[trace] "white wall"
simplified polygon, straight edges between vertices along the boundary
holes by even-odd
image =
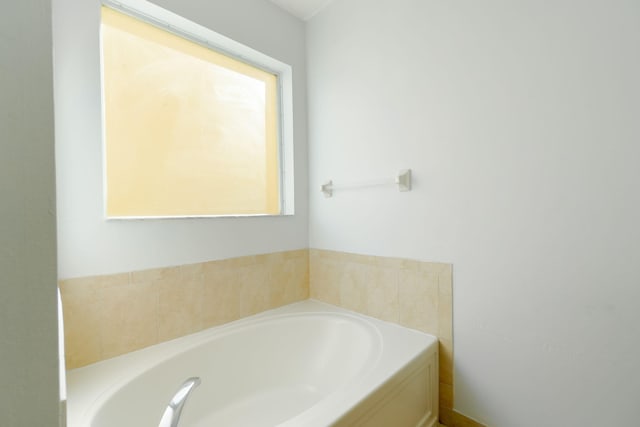
[[[640,190],[640,2],[628,0],[505,1],[337,0],[309,22],[307,30],[310,134],[310,247],[445,262],[454,264],[454,323],[456,410],[494,427],[637,425],[640,418],[638,361],[640,357]],[[415,191],[397,194],[392,187],[340,192],[325,200],[318,189],[323,181],[345,182],[388,176],[407,166],[415,171]]]
[[[291,65],[294,71],[295,213],[294,217],[229,218],[185,220],[105,221],[103,215],[101,137],[99,41],[99,0],[53,0],[55,62],[56,146],[58,208],[58,265],[60,278],[78,277],[205,261],[252,254],[304,248],[308,246],[307,158],[305,40],[303,24],[265,0],[228,0],[211,2],[206,0],[159,0],[155,3],[237,41]]]
[[[53,78],[52,74],[50,1],[36,0],[27,2],[5,2],[0,17],[0,292],[0,425],[16,427],[58,426],[58,360],[56,294],[56,267],[53,102]]]

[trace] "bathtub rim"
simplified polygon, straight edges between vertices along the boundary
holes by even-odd
[[[399,364],[394,355],[394,344],[409,336],[416,341],[411,344],[412,352],[402,360],[401,369],[428,353],[437,352],[438,346],[436,337],[392,323],[387,322],[322,302],[308,299],[210,328],[149,347],[66,372],[69,385],[68,427],[87,427],[88,423],[112,394],[136,377],[145,373],[150,367],[150,358],[155,366],[218,337],[224,336],[253,326],[265,320],[275,320],[293,316],[338,316],[351,319],[376,333],[381,347],[376,360],[354,378],[354,383],[347,383],[325,397],[308,409],[286,421],[283,425],[296,425],[294,421],[298,419],[305,420],[306,425],[332,425],[331,420],[337,421],[346,413],[386,384],[399,371],[393,369]],[[366,376],[380,367],[382,362],[382,371],[372,378]],[[403,337],[395,336],[399,331]],[[335,417],[326,415],[331,412]]]
[[[312,319],[325,317],[330,320],[341,319],[347,319],[357,327],[363,328],[366,334],[372,338],[371,342],[376,351],[367,357],[362,369],[351,379],[355,381],[368,374],[375,366],[382,353],[382,337],[378,328],[366,320],[347,312],[311,311],[285,312],[279,313],[275,309],[222,325],[215,326],[184,337],[180,337],[166,342],[168,349],[166,353],[160,351],[159,344],[106,360],[99,363],[117,360],[127,362],[127,356],[139,352],[147,363],[124,367],[117,377],[112,377],[111,384],[104,384],[96,395],[94,400],[86,406],[82,414],[74,414],[74,420],[79,417],[79,425],[88,426],[101,409],[113,395],[152,368],[166,362],[185,353],[206,345],[212,341],[255,328],[270,323],[276,323],[280,321],[294,320],[298,318]],[[109,363],[104,363],[110,371]],[[341,385],[334,392],[345,386]],[[186,342],[187,337],[191,339]]]

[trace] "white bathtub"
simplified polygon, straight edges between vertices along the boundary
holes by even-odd
[[[363,316],[312,300],[307,300],[82,368],[68,371],[68,427],[157,427],[168,402],[186,378],[197,376],[203,381],[190,395],[181,418],[180,427],[324,427],[329,426],[412,427],[437,425],[438,391],[437,341],[435,337]]]

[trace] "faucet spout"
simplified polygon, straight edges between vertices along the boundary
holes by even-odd
[[[159,427],[178,427],[178,425],[182,411],[187,399],[194,388],[200,385],[201,381],[199,377],[190,377],[180,387],[169,403],[160,421]]]

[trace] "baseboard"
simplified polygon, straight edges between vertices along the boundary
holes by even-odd
[[[449,408],[443,408],[441,407],[439,412],[440,414],[440,423],[447,427],[489,427],[464,415],[456,411]]]

